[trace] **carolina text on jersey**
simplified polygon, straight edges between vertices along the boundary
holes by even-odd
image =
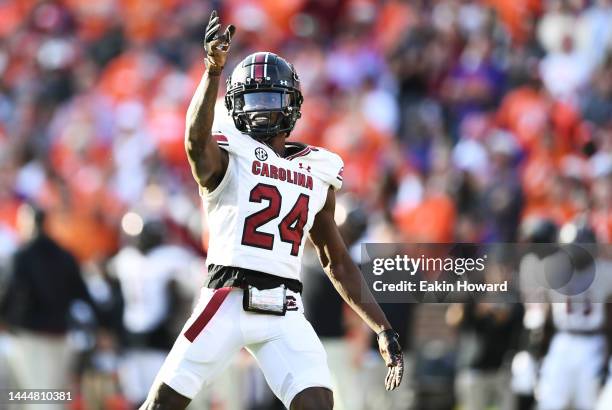
[[[297,171],[275,166],[275,165],[264,163],[254,159],[251,170],[254,175],[266,177],[297,185],[312,190],[313,188],[313,180],[312,176],[301,173]]]

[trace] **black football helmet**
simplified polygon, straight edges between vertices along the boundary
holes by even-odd
[[[520,225],[521,237],[525,242],[530,243],[544,244],[547,243],[556,243],[558,232],[558,227],[552,220],[544,218],[532,217],[534,218],[529,218]]]
[[[264,140],[283,132],[290,133],[301,116],[300,110],[303,99],[300,89],[300,82],[293,65],[274,53],[268,52],[258,52],[248,56],[237,65],[227,80],[227,90],[225,98],[225,104],[238,130],[249,135],[254,138]]]

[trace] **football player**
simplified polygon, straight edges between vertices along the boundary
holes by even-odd
[[[304,318],[301,297],[300,267],[305,238],[307,234],[316,248],[325,271],[342,297],[378,335],[379,350],[388,367],[385,385],[390,390],[399,386],[403,372],[403,358],[396,333],[369,292],[362,292],[363,277],[348,253],[334,221],[335,191],[341,187],[343,163],[338,156],[324,149],[286,141],[300,115],[302,100],[299,79],[292,65],[278,55],[268,52],[259,52],[248,56],[237,65],[228,79],[225,102],[231,121],[213,121],[221,73],[225,65],[235,28],[230,24],[222,34],[219,18],[213,10],[205,35],[206,70],[187,111],[185,145],[190,165],[206,209],[210,232],[210,243],[207,262],[209,274],[198,303],[170,352],[142,409],[184,409],[204,384],[210,382],[240,349],[245,348],[255,357],[270,387],[287,408],[325,410],[333,407],[330,376],[323,347],[309,322]]]
[[[550,288],[546,297],[550,301],[549,312],[554,328],[554,333],[541,367],[538,391],[539,410],[556,410],[570,407],[579,410],[594,409],[598,397],[601,377],[604,370],[607,346],[607,306],[604,302],[612,295],[612,283],[609,277],[610,263],[598,255],[594,246],[596,242],[595,234],[590,226],[579,220],[563,226],[559,234],[559,242],[564,246],[554,253],[543,259],[542,270],[530,269],[532,274],[543,274],[539,283],[546,283]]]

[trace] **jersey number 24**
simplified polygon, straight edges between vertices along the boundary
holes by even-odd
[[[260,203],[265,200],[268,202],[268,206],[248,216],[245,220],[241,244],[271,250],[273,250],[275,235],[264,232],[258,231],[258,228],[279,217],[282,203],[282,197],[279,191],[275,186],[261,183],[259,183],[250,191],[249,202]],[[298,255],[304,231],[304,227],[307,221],[308,215],[309,196],[301,193],[290,211],[283,218],[278,225],[278,229],[281,241],[291,244],[291,249],[290,254],[294,256]]]

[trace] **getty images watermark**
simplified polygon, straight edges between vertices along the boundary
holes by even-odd
[[[562,301],[569,296],[589,298],[590,302],[605,302],[612,293],[612,254],[610,245],[578,244],[567,245],[506,243],[502,244],[362,244],[361,267],[365,279],[364,290],[369,290],[380,303],[454,302],[482,301],[497,302],[527,302]]]
[[[476,258],[430,257],[423,255],[415,257],[404,254],[391,257],[383,257],[375,258],[372,262],[372,275],[380,276],[387,272],[399,271],[413,276],[418,273],[451,272],[461,276],[468,272],[484,272],[488,255]],[[419,280],[418,283],[407,280],[402,280],[398,283],[386,283],[382,280],[377,280],[372,284],[375,291],[447,291],[505,291],[509,288],[506,280],[501,283],[471,283],[467,280],[459,280],[455,282]]]

